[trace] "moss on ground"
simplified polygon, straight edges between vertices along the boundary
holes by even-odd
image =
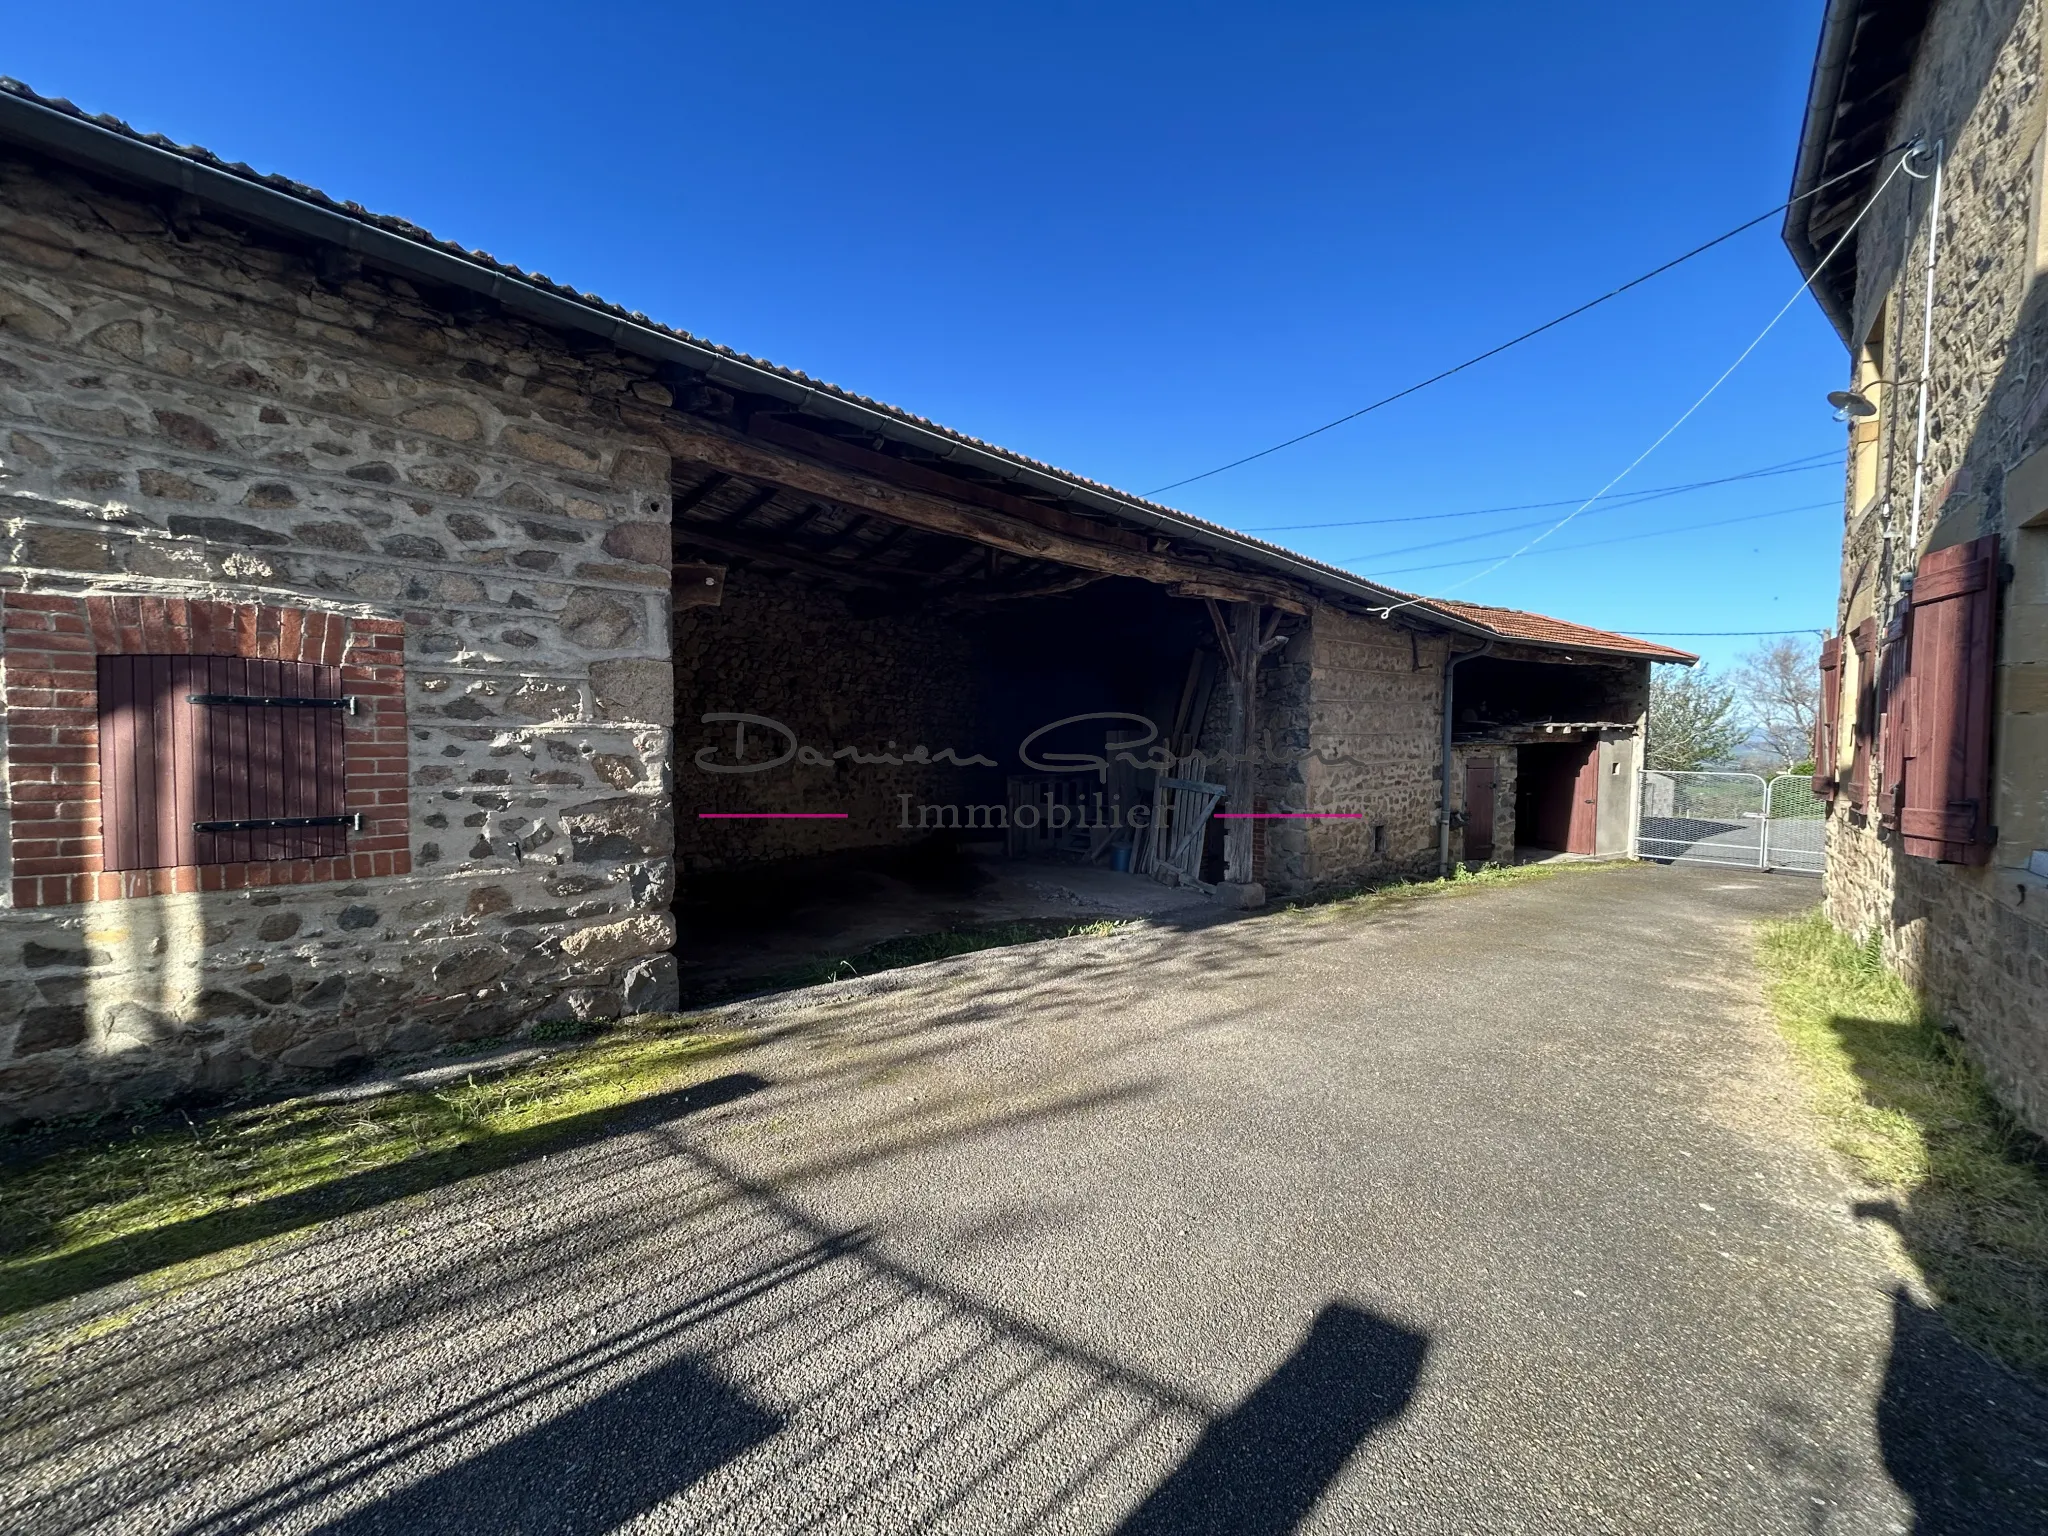
[[[1908,987],[1884,967],[1874,947],[1858,947],[1816,913],[1764,927],[1759,948],[1770,1000],[1834,1147],[1860,1177],[1882,1191],[1907,1249],[1958,1335],[2010,1366],[2048,1380],[2048,1162],[2041,1145],[2002,1108],[1954,1037],[1943,1032]]]
[[[1590,860],[1516,865],[1487,865],[1474,869],[1458,865],[1448,877],[1433,879],[1403,879],[1335,891],[1308,899],[1291,901],[1279,910],[1281,914],[1298,914],[1317,919],[1359,915],[1423,897],[1468,894],[1503,886],[1527,884],[1592,871],[1637,871],[1647,866],[1617,861]]]
[[[353,1099],[317,1096],[233,1110],[197,1122],[135,1121],[98,1130],[60,1127],[10,1138],[0,1181],[0,1316],[172,1265],[189,1265],[234,1247],[510,1164],[604,1133],[636,1106],[687,1091],[740,1036],[697,1032],[686,1019],[662,1027],[621,1029],[501,1076]]]
[[[20,1134],[0,1144],[0,1317],[114,1282],[162,1271],[160,1285],[218,1270],[231,1250],[590,1139],[703,1080],[713,1059],[742,1043],[739,1033],[705,1034],[680,1015],[619,1028],[502,1075],[354,1099],[322,1095],[232,1109],[197,1120],[157,1116]],[[1117,931],[1118,921],[1038,919],[973,926],[885,941],[848,955],[702,989],[689,1000],[698,1007],[719,997],[816,985],[1002,946]],[[1359,913],[1425,895],[1462,893],[1611,865],[1543,865],[1463,871],[1446,880],[1405,882],[1332,896],[1284,909],[1321,917]],[[562,1026],[533,1037],[566,1038],[582,1026]]]
[[[0,1317],[110,1283],[173,1268],[165,1284],[211,1272],[229,1250],[582,1142],[616,1128],[638,1110],[670,1105],[706,1076],[711,1061],[743,1042],[740,1033],[701,1033],[696,1020],[680,1015],[637,1021],[579,1042],[586,1025],[541,1026],[529,1038],[562,1042],[563,1048],[542,1061],[489,1077],[471,1076],[452,1085],[349,1099],[323,1094],[229,1110],[202,1118],[142,1116],[102,1124],[62,1126],[16,1135],[0,1146]],[[1005,945],[1112,932],[1118,923],[1039,920],[994,924],[901,938],[722,988],[721,996],[815,985]]]

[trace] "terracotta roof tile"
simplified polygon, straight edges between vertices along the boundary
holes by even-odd
[[[1698,660],[1697,655],[1629,636],[1580,625],[1529,612],[1446,599],[1432,599],[1431,605],[1483,625],[1503,637],[1547,644],[1623,652],[1656,660],[1690,664]]]

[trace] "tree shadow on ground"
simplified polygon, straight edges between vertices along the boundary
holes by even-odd
[[[1925,1176],[1906,1198],[1861,1200],[1853,1212],[1893,1228],[1939,1303],[1926,1306],[1901,1286],[1893,1292],[1893,1332],[1876,1422],[1887,1472],[1914,1505],[1916,1536],[2048,1529],[2048,1383],[2017,1369],[2048,1359],[2048,1265],[2038,1256],[2048,1211],[2048,1171],[2039,1142],[2010,1119],[1956,1043],[1924,1018],[1911,1023],[1838,1014],[1827,1021],[1872,1106],[1910,1122],[1927,1147]]]
[[[1869,1131],[1879,1164],[1869,1172],[1881,1183],[1912,1181],[1898,1198],[1865,1202],[1858,1214],[1884,1220],[1895,1229],[1961,1337],[2048,1388],[2048,1150],[2000,1104],[1958,1041],[1924,1016],[1908,1022],[1838,1015],[1827,1019],[1828,1031],[1844,1050],[1866,1102],[1887,1118]],[[1900,1121],[1910,1127],[1925,1155],[1890,1154]],[[1863,1131],[1852,1119],[1845,1127],[1852,1140]],[[1888,1179],[1882,1170],[1886,1161],[1901,1163]]]
[[[1297,1528],[1364,1441],[1405,1412],[1419,1380],[1428,1338],[1346,1302],[1324,1307],[1295,1351],[1237,1407],[1208,1425],[1183,1460],[1118,1527],[1119,1536],[1283,1536]]]
[[[598,1536],[646,1513],[777,1433],[784,1422],[685,1355],[635,1377],[584,1403],[316,1528],[316,1536],[463,1536],[482,1531],[546,1532],[551,1536]]]
[[[442,1195],[432,1243],[401,1218],[342,1225],[311,1246],[257,1257],[233,1288],[263,1303],[239,1308],[226,1293],[154,1311],[127,1335],[96,1329],[9,1406],[24,1429],[1,1456],[0,1506],[21,1530],[97,1519],[116,1529],[147,1523],[173,1503],[188,1523],[229,1536],[288,1527],[336,1535],[512,1529],[585,1536],[661,1512],[687,1529],[1052,1529],[1145,1497],[1125,1529],[1281,1533],[1298,1528],[1373,1435],[1402,1414],[1416,1389],[1427,1338],[1347,1301],[1327,1304],[1270,1376],[1233,1409],[933,1276],[723,1161],[675,1123]]]
[[[327,1180],[270,1198],[225,1206],[185,1221],[145,1229],[20,1265],[7,1276],[0,1297],[0,1317],[140,1275],[382,1205],[478,1175],[730,1103],[767,1087],[766,1079],[742,1070],[625,1105],[594,1110],[526,1128],[484,1135],[450,1148]],[[8,1247],[18,1250],[35,1235],[10,1234]]]
[[[0,1204],[0,1318],[9,1315],[473,1177],[694,1113],[768,1085],[755,1073],[737,1072],[680,1091],[654,1095],[517,1129],[466,1134],[464,1141],[372,1168],[326,1176],[288,1193],[218,1206],[205,1213],[39,1256],[36,1250],[57,1248],[59,1219],[127,1195],[86,1180],[80,1206],[67,1197],[38,1211],[27,1201]],[[818,1056],[783,1089],[796,1097],[841,1091],[843,1075],[898,1070],[946,1057],[1017,1017],[1097,1009],[1101,1004],[1102,978],[1040,956],[934,1010],[898,1009],[858,1031],[865,1061],[820,1065]],[[929,1135],[955,1136],[1048,1113],[1072,1112],[1104,1102],[1102,1091],[1067,1100],[1049,1083],[992,1114],[983,1094],[922,1101],[909,1126],[870,1126],[886,1145],[863,1153],[831,1148],[824,1161],[840,1165],[902,1149]],[[838,1028],[828,1008],[798,1007],[785,1018],[749,1018],[744,1037],[714,1038],[691,1059],[753,1051],[785,1039],[828,1047]],[[301,1132],[293,1123],[277,1118],[234,1130],[235,1151],[252,1155]],[[1108,1100],[1146,1092],[1144,1083],[1126,1083],[1107,1091]],[[88,1150],[123,1143],[118,1128],[81,1147]],[[694,1033],[713,1021],[700,1017],[680,1021],[683,1034]],[[577,1047],[553,1059],[574,1066],[584,1048]],[[146,1163],[132,1170],[138,1181],[154,1177]],[[602,1036],[589,1048],[602,1053],[610,1036]],[[508,1076],[492,1086],[518,1084]]]
[[[1914,1536],[1981,1536],[1994,1532],[2048,1532],[2048,1397],[1959,1341],[1936,1310],[1921,1305],[1901,1288],[1893,1293],[1893,1333],[1877,1415],[1878,1437],[1887,1472],[1914,1506]]]

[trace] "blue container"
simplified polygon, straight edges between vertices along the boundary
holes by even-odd
[[[1110,862],[1113,870],[1122,873],[1130,873],[1133,849],[1127,844],[1120,844],[1112,847],[1110,851]]]

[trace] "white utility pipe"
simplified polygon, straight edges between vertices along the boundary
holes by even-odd
[[[1937,141],[1934,147],[1935,166],[1932,175],[1932,201],[1925,272],[1925,295],[1923,315],[1923,345],[1918,384],[1917,433],[1913,464],[1913,491],[1907,555],[1909,562],[1918,562],[1921,518],[1924,495],[1924,469],[1928,430],[1929,390],[1931,371],[1931,344],[1936,265],[1942,200],[1944,141]]]

